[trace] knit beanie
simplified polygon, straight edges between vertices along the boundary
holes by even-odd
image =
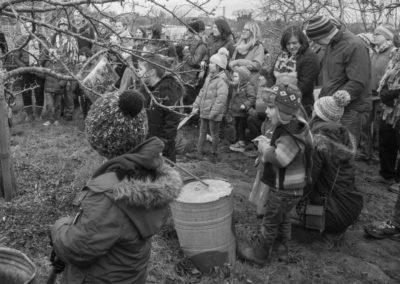
[[[271,104],[276,106],[279,111],[279,115],[283,121],[290,121],[292,117],[296,114],[300,107],[301,103],[301,98],[302,96],[300,91],[297,86],[289,84],[277,84],[269,88],[264,89],[268,92],[264,95],[264,99],[267,104]]]
[[[394,35],[394,31],[393,28],[388,25],[380,25],[374,30],[374,34],[379,34],[384,36],[386,40],[393,40]]]
[[[61,17],[57,25],[57,27],[60,27],[60,25],[64,25],[62,24],[69,26],[69,23],[67,18],[63,17]]]
[[[193,33],[194,32],[198,33],[204,31],[205,29],[205,25],[203,21],[199,20],[195,20],[191,22],[187,25],[190,27],[189,31]]]
[[[240,79],[240,83],[244,83],[249,81],[251,76],[251,72],[244,66],[238,66],[233,69],[234,72],[238,73]]]
[[[329,122],[335,122],[339,121],[342,117],[344,112],[344,107],[349,104],[350,100],[350,96],[348,92],[344,90],[340,90],[335,92],[332,96],[328,96],[320,98],[314,103],[314,108],[315,114],[323,120]]]
[[[321,16],[316,16],[310,19],[307,26],[306,30],[306,34],[310,40],[314,40],[313,41],[324,38],[331,34],[336,28],[335,26],[328,17],[323,16],[319,15]]]
[[[87,134],[87,138],[91,146],[101,155],[109,159],[123,154],[127,152],[144,141],[147,135],[148,130],[147,117],[144,107],[144,97],[136,91],[132,90],[128,90],[119,95],[118,92],[109,93],[100,98],[98,98],[92,106],[85,121],[85,127]]]
[[[371,46],[372,43],[373,45],[373,35],[370,33],[360,33],[356,35],[358,36],[358,37],[364,41],[367,45],[367,46]]]
[[[210,62],[215,64],[222,68],[222,69],[226,69],[229,55],[229,52],[224,46],[217,51],[219,52],[210,57]]]

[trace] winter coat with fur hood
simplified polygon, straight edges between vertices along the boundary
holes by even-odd
[[[201,118],[207,119],[215,121],[221,121],[224,115],[227,108],[227,102],[229,89],[227,81],[227,77],[224,71],[219,72],[221,73],[207,76],[206,80],[203,87],[200,92],[195,101],[192,107],[199,109]]]
[[[73,222],[71,218],[63,218],[57,221],[52,230],[52,236],[54,249],[58,257],[68,264],[64,273],[64,283],[75,284],[87,283],[96,284],[108,283],[119,284],[146,283],[146,269],[150,255],[151,237],[159,231],[164,223],[168,208],[168,204],[174,200],[179,193],[182,183],[180,176],[175,170],[165,165],[161,165],[156,171],[156,178],[130,179],[119,180],[114,172],[106,172],[90,180],[84,190],[79,212]]]
[[[310,197],[314,204],[321,204],[323,197],[327,197],[331,191],[351,191],[355,189],[355,170],[354,157],[356,149],[354,144],[354,140],[347,128],[338,123],[327,123],[319,120],[310,124],[314,139],[314,149],[312,175],[312,183],[308,190],[311,190]]]

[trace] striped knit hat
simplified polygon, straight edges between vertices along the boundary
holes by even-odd
[[[322,16],[315,16],[309,20],[306,30],[306,34],[310,39],[314,41],[328,36],[332,31],[336,29],[335,25],[334,25],[328,17]]]
[[[374,34],[379,34],[385,37],[386,40],[393,40],[394,34],[393,28],[387,25],[380,25],[374,30]]]
[[[320,98],[314,103],[314,108],[315,114],[323,120],[327,122],[335,122],[339,121],[342,117],[344,112],[344,107],[349,104],[350,100],[350,96],[348,92],[344,90],[340,90],[335,92],[332,96],[328,96]]]

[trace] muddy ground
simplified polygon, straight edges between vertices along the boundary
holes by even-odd
[[[159,234],[153,240],[153,247],[149,269],[148,283],[400,283],[400,243],[390,240],[375,241],[364,237],[363,226],[373,221],[389,219],[397,196],[382,185],[366,183],[365,177],[378,173],[378,165],[368,165],[364,163],[357,163],[357,188],[363,193],[365,201],[364,208],[358,222],[347,231],[344,241],[335,249],[328,251],[314,249],[310,237],[304,237],[304,232],[298,229],[294,230],[294,238],[290,245],[290,256],[288,265],[272,259],[270,264],[263,268],[254,267],[237,261],[234,267],[216,270],[207,275],[202,275],[195,269],[189,269],[180,274],[177,273],[177,264],[186,263],[178,242],[171,218]],[[73,215],[75,211],[71,204],[72,199],[83,186],[90,175],[104,160],[91,149],[86,141],[82,120],[58,126],[44,127],[40,122],[17,125],[25,132],[21,135],[11,137],[12,155],[18,186],[18,194],[12,201],[7,203],[0,199],[0,244],[20,250],[28,255],[37,266],[37,283],[45,283],[50,271],[50,264],[48,259],[51,249],[48,238],[49,228],[57,218],[68,215]],[[255,209],[247,200],[255,174],[253,160],[241,154],[230,152],[226,140],[220,150],[221,163],[213,164],[206,161],[195,162],[182,157],[177,158],[180,164],[200,176],[208,176],[221,177],[230,181],[234,189],[234,216],[236,233],[239,241],[249,241],[250,237],[259,227],[260,221],[255,216]],[[181,133],[189,140],[195,140],[197,136],[197,128],[185,127]]]

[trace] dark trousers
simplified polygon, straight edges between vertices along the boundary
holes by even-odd
[[[245,133],[247,125],[247,117],[234,117],[234,121],[236,136],[236,141],[245,141]]]
[[[260,134],[261,136],[261,129],[262,125],[265,120],[266,115],[264,114],[257,114],[259,115],[255,116],[250,115],[247,119],[247,127],[249,130],[249,137],[248,137],[250,141],[259,136]]]
[[[297,197],[287,196],[279,192],[270,191],[266,205],[266,212],[263,218],[261,232],[265,247],[272,246],[277,239],[284,243],[285,243],[291,239],[291,224],[289,216],[289,213],[298,202],[301,197]]]
[[[354,136],[356,145],[358,146],[360,141],[361,132],[362,124],[362,120],[361,113],[355,110],[350,109],[350,110],[345,109],[345,111],[342,117],[341,121],[342,125],[346,127],[353,136]]]
[[[397,197],[397,199],[394,210],[393,219],[392,218],[393,223],[395,226],[400,228],[400,192]]]
[[[165,142],[165,147],[163,152],[163,156],[174,162],[176,162],[176,148],[175,143],[176,145],[175,139],[172,139]]]
[[[399,123],[394,129],[392,125],[388,124],[381,119],[379,127],[379,147],[380,169],[380,175],[386,179],[396,178],[397,179],[400,177],[398,168],[396,168],[397,156],[400,146],[400,130]]]
[[[34,74],[26,73],[28,74],[23,74],[19,82],[21,90],[27,89],[36,85],[39,86],[34,89],[34,94],[36,103],[36,107],[39,109],[38,114],[40,114],[44,104],[44,79],[39,77]],[[29,115],[33,115],[33,111],[32,90],[27,90],[22,93],[23,103],[26,111]]]

